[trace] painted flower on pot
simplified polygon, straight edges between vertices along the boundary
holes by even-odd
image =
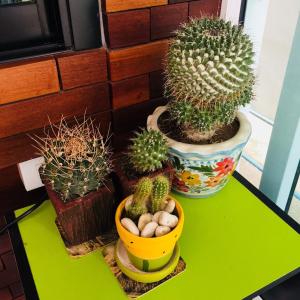
[[[205,182],[206,186],[209,187],[214,187],[220,184],[220,182],[224,179],[220,176],[217,176],[213,177],[209,177]]]
[[[233,170],[234,166],[234,161],[231,157],[227,157],[221,161],[216,163],[217,167],[213,169],[213,171],[218,172],[218,176],[223,176],[229,174]]]
[[[181,173],[181,180],[186,184],[190,186],[193,186],[201,184],[200,178],[199,174],[195,174],[188,171],[185,171]]]
[[[201,196],[207,196],[220,189],[227,183],[229,176],[233,173],[239,158],[239,152],[234,155],[225,157],[224,156],[218,159],[211,160],[207,160],[205,164],[199,161],[193,161],[193,164],[190,164],[190,161],[180,159],[179,157],[173,156],[171,157],[171,161],[176,171],[175,176],[173,182],[173,190],[185,195],[190,195],[191,194],[197,197],[201,192]]]
[[[172,183],[173,186],[176,186],[177,189],[184,192],[188,192],[189,190],[188,186],[185,185],[185,182],[180,179],[176,176],[175,176]]]

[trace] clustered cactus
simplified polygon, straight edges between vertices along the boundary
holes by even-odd
[[[253,62],[253,45],[247,34],[243,33],[242,27],[233,25],[230,22],[214,18],[205,18],[201,19],[192,19],[189,23],[185,24],[176,32],[176,36],[172,41],[167,55],[165,93],[171,99],[168,109],[172,117],[182,129],[187,138],[197,141],[210,138],[216,130],[228,124],[232,123],[235,118],[238,107],[249,103],[252,97],[252,88],[254,81],[253,70],[251,66]]]
[[[168,149],[166,140],[160,132],[152,130],[146,131],[148,130],[144,129],[140,132],[136,132],[135,136],[132,140],[132,144],[129,148],[129,154],[128,152],[130,162],[133,167],[135,171],[141,174],[147,172],[151,172],[162,168],[164,162],[168,159],[167,155]]]
[[[125,214],[120,220],[123,227],[133,234],[145,238],[160,237],[169,233],[172,229],[176,227],[179,220],[175,212],[176,204],[174,200],[169,195],[170,187],[168,178],[162,175],[159,175],[154,178],[144,177],[140,179],[136,187],[136,191],[132,196],[128,197],[125,203]]]
[[[155,212],[163,210],[165,206],[166,205],[170,187],[169,186],[169,181],[167,177],[163,176],[157,176],[154,181],[153,183],[153,187],[151,197],[151,211],[153,215]]]
[[[153,184],[151,179],[147,177],[143,177],[138,183],[136,187],[135,194],[134,192],[132,201],[128,207],[127,205],[127,213],[130,218],[135,219],[137,218],[148,211],[147,206],[147,202],[150,198],[153,187]]]
[[[148,212],[148,207],[152,214],[156,213],[155,212],[163,210],[167,202],[167,198],[170,190],[169,179],[162,175],[159,175],[152,180],[152,179],[148,177],[144,177],[140,179],[136,187],[135,192],[132,199],[130,203],[126,205],[126,211],[129,218],[136,219],[143,214]]]
[[[47,132],[46,137],[40,137],[32,138],[36,141],[39,154],[44,157],[44,163],[40,170],[41,176],[49,182],[54,190],[59,193],[65,203],[72,199],[83,196],[92,191],[98,190],[105,182],[106,177],[111,170],[111,156],[110,151],[107,145],[107,138],[105,141],[98,128],[94,127],[92,119],[89,118],[80,123],[76,118],[74,127],[68,125],[63,117],[58,125],[51,125],[52,133]]]

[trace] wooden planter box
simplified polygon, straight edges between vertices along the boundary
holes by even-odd
[[[114,224],[114,216],[117,204],[115,198],[115,190],[111,181],[108,181],[105,186],[101,188],[97,191],[91,192],[83,197],[80,197],[65,203],[61,199],[59,194],[54,191],[48,183],[44,183],[51,201],[56,211],[57,215],[56,221],[59,225],[60,232],[67,245],[74,246],[95,238],[96,237],[111,230]]]
[[[167,162],[164,166],[164,167],[156,171],[149,173],[141,174],[140,177],[134,178],[129,178],[126,173],[122,167],[122,158],[119,157],[116,161],[115,166],[114,165],[116,186],[118,186],[119,190],[119,194],[121,195],[122,199],[132,194],[134,190],[134,187],[137,183],[140,178],[144,176],[147,176],[151,178],[155,177],[158,175],[164,175],[169,178],[170,183],[170,187],[171,186],[174,175],[174,170],[171,164],[172,163]]]

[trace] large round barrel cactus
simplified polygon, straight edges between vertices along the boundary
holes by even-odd
[[[92,191],[98,190],[104,184],[106,177],[111,169],[110,151],[105,141],[98,128],[94,127],[92,119],[86,119],[81,123],[77,121],[74,126],[69,126],[63,118],[59,125],[51,125],[53,131],[42,138],[37,137],[35,138],[40,155],[44,157],[45,161],[40,171],[42,175],[50,184],[53,189],[60,194],[64,203],[77,197],[81,197]]]
[[[221,19],[209,18],[193,19],[189,23],[182,25],[171,42],[167,57],[166,70],[166,80],[165,91],[167,96],[171,98],[169,109],[171,116],[183,130],[184,134],[194,141],[210,138],[217,129],[234,121],[238,107],[249,103],[252,97],[252,88],[254,80],[253,71],[251,66],[253,62],[253,46],[247,34],[243,33],[243,29]]]

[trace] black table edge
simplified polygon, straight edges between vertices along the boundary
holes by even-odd
[[[300,234],[300,224],[299,224],[291,217],[284,211],[280,208],[264,194],[240,174],[236,171],[233,173],[233,177],[236,179],[243,185],[252,193],[259,199],[277,215],[286,223],[298,233]]]
[[[12,244],[16,259],[20,275],[24,290],[25,295],[27,300],[37,300],[39,299],[35,284],[26,253],[21,235],[18,226],[12,226],[9,231],[11,238]],[[294,230],[298,233],[300,233],[300,225],[273,202],[246,179],[236,171],[233,173],[233,177],[236,179],[260,200]],[[300,273],[300,266],[298,268],[280,278],[259,290],[244,298],[243,300],[249,300],[254,298],[269,290],[285,281],[299,273]],[[15,217],[14,213],[10,213],[5,216],[8,223],[12,221]]]
[[[289,273],[278,279],[266,286],[250,295],[244,298],[243,300],[253,300],[254,297],[260,296],[264,293],[268,291],[282,283],[296,275],[300,273],[300,267],[297,268]]]
[[[17,264],[18,269],[23,287],[24,293],[27,300],[39,300],[39,298],[33,277],[27,256],[22,238],[18,226],[12,226],[9,230],[10,237]],[[10,213],[5,216],[7,224],[15,219],[14,213]]]

